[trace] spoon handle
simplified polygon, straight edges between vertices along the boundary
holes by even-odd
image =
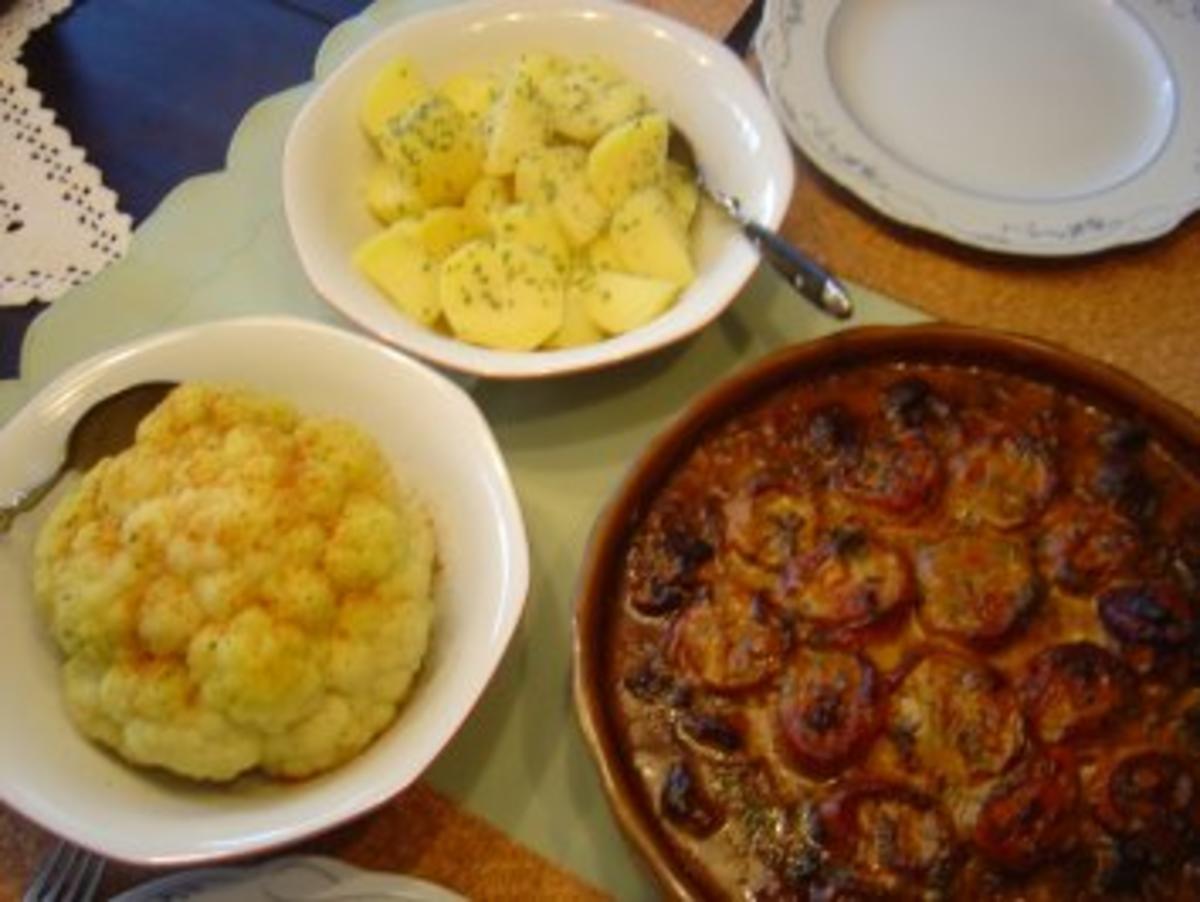
[[[742,221],[742,227],[746,235],[759,249],[762,254],[792,285],[800,294],[824,312],[839,319],[848,319],[853,313],[853,305],[847,292],[840,282],[820,265],[777,233],[753,221]]]
[[[51,475],[39,483],[22,491],[0,506],[0,535],[7,534],[18,515],[35,507],[55,486],[66,468],[65,465],[60,465]]]

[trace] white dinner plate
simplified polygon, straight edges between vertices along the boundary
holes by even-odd
[[[1200,205],[1200,2],[1181,0],[768,0],[756,41],[773,104],[792,140],[827,174],[887,216],[973,246],[1014,254],[1073,255],[1146,240],[1169,231]]]
[[[323,856],[290,856],[251,866],[210,868],[191,870],[156,879],[117,896],[111,902],[437,902],[465,902],[463,897],[434,884],[407,876],[363,870]]]

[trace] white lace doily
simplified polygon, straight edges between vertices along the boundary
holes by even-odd
[[[74,145],[66,131],[54,123],[54,113],[43,106],[40,94],[27,86],[27,72],[17,59],[28,35],[70,5],[71,0],[16,0],[0,17],[0,305],[14,305],[55,299],[123,254],[132,235],[129,217],[117,211],[117,197],[103,185],[98,171],[86,161],[82,150]]]

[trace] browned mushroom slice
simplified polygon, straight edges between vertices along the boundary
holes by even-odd
[[[897,516],[909,516],[927,508],[938,498],[942,485],[942,466],[937,453],[920,434],[912,432],[876,436],[865,445],[856,464],[847,474],[841,486],[849,497],[885,513]]]
[[[1061,752],[1034,758],[999,780],[987,795],[976,820],[974,834],[975,843],[990,860],[1008,870],[1026,870],[1061,853],[1075,836],[1080,794],[1077,772],[1070,757]]]
[[[915,596],[915,587],[909,565],[903,554],[858,528],[848,527],[839,529],[811,555],[797,563],[786,575],[781,592],[783,605],[810,623],[826,628],[857,628],[877,623],[896,614],[912,602]]]
[[[930,631],[967,642],[985,644],[1004,638],[1031,609],[1039,596],[1039,585],[1024,539],[996,533],[980,532],[954,535],[922,548],[916,555],[916,567],[921,597],[919,613],[922,622]]]
[[[952,515],[966,522],[986,524],[999,529],[1010,529],[1025,525],[1040,515],[1050,499],[1057,482],[1053,460],[1045,444],[1030,434],[1002,428],[993,428],[971,440],[949,463],[948,501]]]
[[[821,805],[818,813],[820,838],[833,861],[850,871],[867,885],[888,891],[905,890],[912,882],[923,883],[951,867],[956,859],[955,833],[948,819],[932,798],[902,785],[870,781],[846,785]]]
[[[743,486],[724,506],[727,540],[732,547],[752,562],[768,570],[777,571],[794,557],[810,550],[815,543],[818,522],[816,505],[811,495],[798,486],[786,483],[755,480],[749,485]]]
[[[1053,505],[1043,520],[1043,531],[1037,542],[1037,559],[1044,573],[1065,590],[1079,593],[1092,591],[1100,584],[1128,569],[1141,549],[1138,531],[1131,522],[1109,506],[1073,497]]]
[[[859,755],[878,731],[881,721],[881,684],[874,667],[862,656],[845,651],[802,649],[793,659],[784,674],[777,710],[778,720],[788,755],[801,768],[819,776],[836,772]]]
[[[1143,749],[1111,759],[1099,769],[1097,778],[1098,796],[1094,801],[1096,816],[1105,827],[1121,836],[1142,835],[1164,851],[1178,850],[1200,827],[1200,795],[1193,769],[1183,757],[1154,749]]]
[[[1025,730],[1016,697],[1000,674],[974,658],[937,650],[920,659],[905,676],[889,701],[887,732],[905,758],[925,772],[953,784],[966,784],[1001,774],[1015,760],[1025,744]]]
[[[790,641],[790,635],[778,612],[759,595],[728,584],[715,590],[711,597],[680,612],[670,631],[668,639],[668,655],[673,664],[691,679],[716,690],[736,691],[756,687],[781,669]]]
[[[1020,688],[1020,693],[1034,732],[1045,743],[1056,743],[1095,733],[1126,708],[1133,697],[1133,678],[1125,664],[1115,655],[1088,641],[1052,646],[1037,654],[1029,664]]]

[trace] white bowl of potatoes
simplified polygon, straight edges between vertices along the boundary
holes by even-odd
[[[699,197],[692,174],[667,153],[672,129],[687,136],[699,166],[712,185],[739,198],[747,212],[769,227],[779,226],[791,195],[794,175],[792,154],[760,88],[737,56],[705,34],[649,10],[610,0],[478,0],[407,18],[375,37],[318,84],[290,131],[284,151],[283,180],[286,215],[300,261],[316,291],[347,318],[374,336],[448,369],[491,378],[533,378],[600,368],[663,348],[702,329],[728,306],[757,266],[758,254],[716,208]]]
[[[54,469],[73,424],[92,404],[131,385],[164,380],[183,384],[146,418],[134,447],[65,482],[0,538],[0,686],[0,800],[48,830],[108,857],[141,864],[184,865],[254,853],[296,841],[381,805],[419,776],[464,721],[491,676],[521,616],[528,586],[528,551],[521,514],[504,461],[482,414],[466,394],[433,368],[351,330],[294,319],[265,317],[214,322],[139,340],[76,365],[36,394],[0,431],[0,498],[10,498]]]

